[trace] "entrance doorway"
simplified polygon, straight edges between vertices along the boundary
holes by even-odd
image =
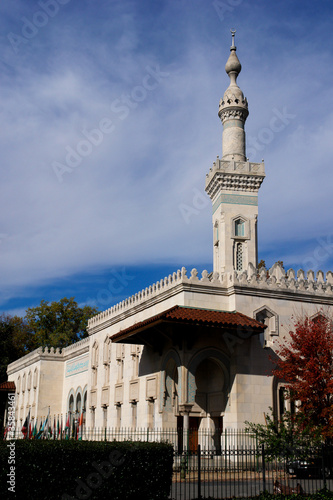
[[[177,419],[178,446],[179,453],[183,451],[184,447],[194,454],[197,450],[198,444],[198,433],[200,422],[200,417],[189,417],[189,428],[187,433],[185,433],[183,423],[183,416],[178,416]]]

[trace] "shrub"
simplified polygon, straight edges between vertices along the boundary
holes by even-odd
[[[34,499],[98,499],[102,498],[116,500],[125,499],[132,500],[161,500],[167,498],[170,490],[172,474],[173,450],[171,445],[163,443],[125,442],[53,441],[26,440],[0,441],[0,462],[1,466],[0,475],[2,486],[7,483],[10,466],[8,462],[9,454],[8,444],[15,443],[15,496],[7,489],[1,493],[1,498]]]

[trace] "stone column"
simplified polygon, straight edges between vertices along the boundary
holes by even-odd
[[[189,414],[191,410],[193,405],[191,404],[183,404],[179,406],[179,410],[181,414],[183,417],[183,448],[184,450],[188,450],[189,433]]]

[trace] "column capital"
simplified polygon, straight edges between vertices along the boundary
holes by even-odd
[[[182,414],[189,414],[192,409],[193,406],[194,405],[189,403],[179,404],[179,412]]]

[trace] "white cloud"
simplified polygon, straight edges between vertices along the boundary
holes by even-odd
[[[14,57],[8,41],[4,41],[2,90],[0,94],[0,118],[3,126],[0,141],[3,163],[0,228],[1,273],[5,300],[22,288],[44,284],[96,266],[180,260],[195,262],[209,261],[211,257],[211,216],[209,198],[186,222],[180,208],[181,204],[192,206],[199,190],[205,198],[204,188],[205,176],[217,154],[221,155],[222,127],[217,116],[218,102],[228,84],[223,68],[228,54],[229,34],[224,26],[226,45],[212,31],[221,32],[221,24],[213,8],[196,3],[198,10],[186,15],[185,5],[177,10],[179,18],[172,20],[170,6],[158,13],[148,11],[149,7],[144,1],[139,14],[132,2],[103,3],[94,17],[88,2],[76,20],[74,4],[62,12]],[[237,46],[243,69],[238,82],[249,100],[250,114],[247,125],[248,136],[258,138],[262,129],[268,127],[276,109],[282,113],[284,109],[296,116],[258,152],[257,162],[265,157],[267,177],[260,191],[260,241],[264,249],[276,241],[287,241],[290,236],[301,245],[303,240],[325,234],[330,223],[331,201],[331,173],[332,99],[328,83],[332,77],[330,48],[318,52],[318,43],[298,42],[291,51],[282,31],[269,38],[268,28],[259,37],[251,36],[251,16],[247,27],[241,9],[235,9],[230,18],[237,15],[245,25]],[[52,166],[56,162],[65,164],[69,148],[76,150],[81,141],[86,140],[83,130],[90,131],[98,127],[105,117],[112,121],[114,128],[71,172],[65,173],[60,184]],[[140,94],[149,66],[170,74],[162,77],[155,88]],[[111,104],[130,95],[127,116],[111,109]],[[269,10],[262,12],[262,22],[269,20]],[[186,23],[183,34],[179,28],[182,22]],[[200,15],[210,20],[201,24]],[[318,200],[325,200],[325,211]],[[295,19],[295,29],[302,29]]]

